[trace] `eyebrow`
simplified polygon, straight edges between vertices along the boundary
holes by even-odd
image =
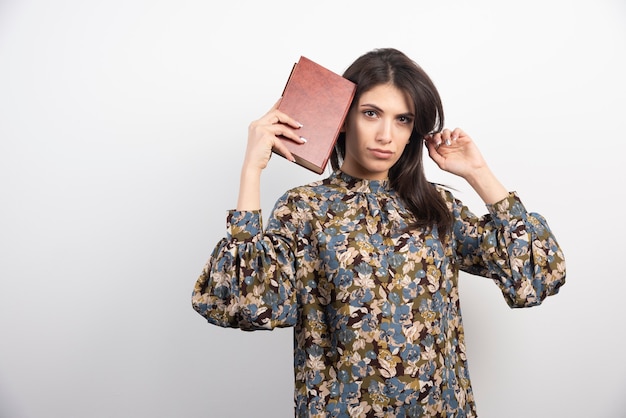
[[[374,104],[370,103],[364,103],[359,106],[360,108],[367,107],[372,108],[377,111],[383,113],[385,111],[378,106]],[[410,112],[401,113],[395,116],[409,117],[414,118],[415,114],[409,111]]]

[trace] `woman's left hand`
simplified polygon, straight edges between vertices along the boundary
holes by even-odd
[[[451,131],[445,128],[441,133],[430,135],[424,139],[430,157],[441,169],[464,178],[476,191],[486,204],[492,204],[505,198],[509,193],[493,174],[472,139],[461,129],[457,128]]]
[[[467,179],[470,176],[477,171],[486,168],[487,164],[481,154],[474,142],[463,130],[456,128],[454,130],[444,129],[442,132],[427,136],[425,142],[430,158],[443,170]]]

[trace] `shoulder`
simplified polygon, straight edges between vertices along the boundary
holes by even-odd
[[[292,188],[286,191],[282,198],[284,201],[295,202],[311,202],[323,200],[332,200],[334,195],[345,194],[345,190],[340,187],[335,180],[335,175],[328,176],[329,177]]]
[[[289,189],[279,198],[275,204],[272,214],[273,220],[279,220],[285,223],[308,223],[311,219],[325,215],[333,199],[333,195],[335,188],[327,177],[326,179],[316,181]]]

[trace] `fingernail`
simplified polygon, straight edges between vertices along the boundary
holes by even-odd
[[[304,142],[305,144],[307,141],[307,139],[301,136],[300,135],[300,140]]]
[[[446,139],[446,140],[445,142],[448,147],[449,145],[450,147],[451,143],[450,139]]]
[[[303,126],[303,124],[299,122],[297,122],[299,128],[302,128]]]

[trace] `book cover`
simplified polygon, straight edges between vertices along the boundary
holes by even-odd
[[[279,137],[294,156],[298,164],[318,174],[324,171],[356,91],[356,84],[333,72],[305,57],[301,56],[299,60],[294,66],[286,84],[283,93],[278,109],[295,119],[304,126],[297,131],[299,135],[307,139],[307,143],[299,144],[285,138]]]

